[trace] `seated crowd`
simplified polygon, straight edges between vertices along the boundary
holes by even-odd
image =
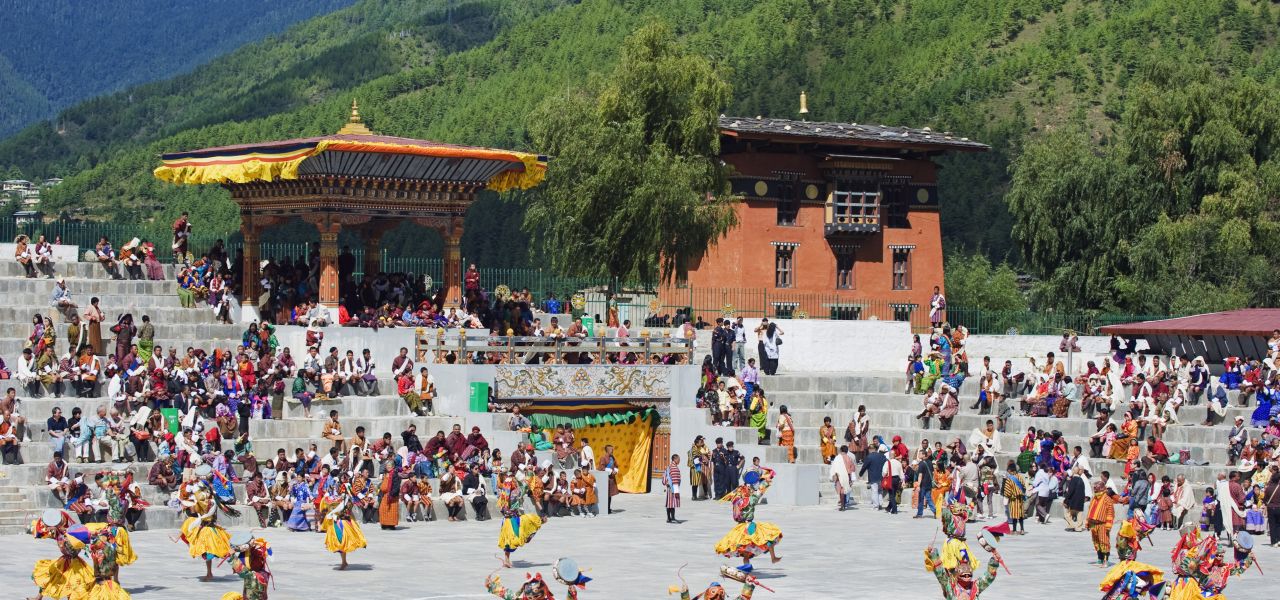
[[[1099,360],[1076,359],[1070,370],[1060,357],[1082,351],[1074,334],[1064,334],[1057,355],[1048,351],[1043,364],[1030,356],[1028,370],[1018,370],[1011,359],[994,368],[989,357],[984,357],[979,376],[978,396],[970,408],[994,416],[993,424],[1001,433],[1016,409],[1023,416],[1064,419],[1073,416],[1094,419],[1096,432],[1088,437],[1089,457],[1123,461],[1126,478],[1136,473],[1147,480],[1155,477],[1148,472],[1156,464],[1210,464],[1206,459],[1193,455],[1193,447],[1171,449],[1166,443],[1168,428],[1183,425],[1214,426],[1223,423],[1233,399],[1237,408],[1254,408],[1248,416],[1236,416],[1224,434],[1227,464],[1243,481],[1266,484],[1265,466],[1280,457],[1280,330],[1274,331],[1268,342],[1269,354],[1262,358],[1226,356],[1216,377],[1203,357],[1172,356],[1166,358],[1136,351],[1136,342],[1112,336],[1108,356]],[[927,429],[931,417],[938,417],[944,431],[959,411],[961,385],[969,373],[964,328],[941,327],[931,337],[928,358],[921,359],[920,336],[916,336],[907,371],[907,391],[923,394],[925,407],[919,416]],[[1020,467],[1032,464],[1066,481],[1080,446],[1070,453],[1063,433],[1031,427],[1020,443]],[[1187,407],[1205,406],[1203,418],[1186,419]],[[1153,479],[1151,489],[1161,489]]]

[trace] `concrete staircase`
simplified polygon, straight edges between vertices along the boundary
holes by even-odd
[[[149,315],[157,331],[156,345],[166,347],[211,349],[238,345],[243,326],[216,324],[212,310],[180,308],[173,281],[113,281],[96,263],[60,263],[54,271],[65,279],[75,302],[81,307],[87,306],[91,297],[98,297],[107,319],[102,331],[108,352],[115,346],[108,328],[121,313],[131,312],[138,324],[142,315]],[[324,420],[331,408],[341,412],[346,435],[354,435],[356,427],[364,426],[371,441],[390,431],[399,444],[400,434],[410,423],[416,424],[422,440],[457,423],[469,431],[469,417],[418,417],[410,414],[389,378],[378,382],[382,395],[366,397],[348,396],[312,404],[313,419],[304,418],[301,405],[287,398],[277,408],[276,420],[251,420],[250,433],[256,455],[262,459],[275,456],[276,448],[284,448],[292,457],[294,450],[316,443],[324,453],[330,445],[321,438]],[[100,388],[92,398],[54,397],[52,391],[39,385],[19,391],[21,413],[27,418],[31,439],[22,443],[21,454],[25,464],[0,466],[0,535],[24,532],[43,509],[60,506],[45,484],[45,469],[53,454],[45,422],[55,405],[68,417],[76,406],[88,415],[107,402]],[[21,266],[11,261],[0,262],[0,296],[6,300],[0,308],[0,355],[13,370],[31,329],[33,314],[52,315],[58,329],[56,352],[60,356],[68,350],[65,332],[67,315],[53,309],[49,303],[55,281],[42,276],[31,280],[23,276]],[[163,506],[169,498],[143,483],[144,496],[153,505],[146,510],[143,523],[150,528],[173,528],[182,522],[179,511]],[[72,471],[90,475],[103,468],[126,469],[144,483],[152,463],[104,464],[76,464],[72,455]],[[488,433],[496,417],[482,416],[477,423]],[[256,518],[246,512],[238,524],[257,526]],[[436,515],[446,515],[443,504],[436,503]],[[167,277],[174,277],[174,266],[165,266]],[[467,518],[475,517],[467,504]],[[74,393],[68,384],[62,393]],[[243,496],[243,485],[235,489]],[[507,451],[512,446],[497,445]]]
[[[489,435],[494,426],[505,423],[506,414],[422,417],[412,415],[399,397],[387,395],[365,397],[346,396],[312,405],[312,419],[304,418],[301,405],[291,400],[285,401],[278,420],[250,420],[250,436],[255,454],[260,460],[274,459],[277,449],[284,449],[291,457],[298,448],[305,450],[314,442],[323,454],[332,445],[320,436],[330,408],[340,412],[346,436],[354,435],[357,427],[363,426],[370,441],[380,438],[384,432],[390,432],[399,446],[401,431],[414,423],[423,442],[437,431],[449,431],[454,424],[460,424],[467,432],[473,424],[482,427],[493,446],[508,451],[515,444],[502,444]],[[0,468],[5,486],[0,488],[0,534],[21,533],[43,509],[60,506],[45,484],[45,469],[53,454],[43,419],[57,405],[67,414],[77,405],[87,412],[106,402],[105,398],[38,398],[24,400],[23,411],[41,421],[31,425],[32,440],[22,446],[23,465],[8,465]],[[153,505],[145,511],[143,526],[149,528],[176,528],[183,518],[179,511],[163,506],[169,497],[143,483],[144,497]],[[152,462],[78,464],[73,457],[71,470],[89,475],[105,468],[129,470],[140,483],[145,481]],[[238,520],[222,518],[226,524],[257,527],[256,516],[246,512]],[[435,504],[436,516],[446,515],[446,508],[437,498]],[[474,512],[468,502],[465,519],[475,519]],[[240,501],[244,502],[243,485],[235,485]],[[381,389],[391,389],[390,381],[381,381]],[[439,491],[439,480],[432,480],[433,490]],[[496,510],[491,503],[489,512],[494,515]]]
[[[208,350],[216,344],[225,345],[228,340],[239,340],[243,328],[238,325],[218,324],[209,307],[182,308],[176,295],[176,285],[172,279],[163,281],[110,280],[95,263],[64,263],[57,265],[57,272],[63,275],[73,300],[82,312],[92,297],[98,297],[105,317],[101,332],[109,352],[113,348],[114,340],[108,329],[123,313],[132,313],[137,326],[143,315],[149,315],[156,328],[156,343],[164,348],[193,346]],[[11,261],[0,262],[0,296],[4,301],[0,308],[0,352],[12,370],[32,330],[32,319],[35,314],[51,317],[59,328],[55,350],[59,357],[68,350],[65,331],[65,326],[70,314],[52,308],[50,300],[55,281],[45,278],[28,279],[22,276],[21,266]],[[173,266],[166,266],[166,274],[173,276]]]
[[[921,411],[924,399],[920,395],[904,393],[905,379],[897,374],[833,374],[766,376],[762,382],[771,403],[770,427],[777,423],[778,409],[785,404],[795,423],[797,463],[821,464],[818,432],[824,417],[830,416],[837,431],[837,445],[842,444],[844,429],[856,413],[858,406],[865,405],[871,420],[870,436],[883,436],[887,444],[897,434],[910,448],[916,448],[923,439],[947,443],[958,437],[968,442],[969,433],[993,417],[968,408],[977,400],[977,378],[971,378],[963,384],[960,396],[961,408],[949,431],[941,431],[936,418],[927,427],[916,417]],[[1186,448],[1195,462],[1207,461],[1209,465],[1157,465],[1152,469],[1158,477],[1184,475],[1192,483],[1212,482],[1227,462],[1226,440],[1229,424],[1237,415],[1249,418],[1254,407],[1239,407],[1232,391],[1225,425],[1202,427],[1206,405],[1184,406],[1180,412],[1184,425],[1170,425],[1163,438],[1172,455]],[[1096,431],[1093,420],[1080,415],[1078,405],[1073,405],[1071,415],[1067,419],[1016,417],[1017,406],[1000,440],[1003,452],[997,459],[1000,464],[1016,458],[1020,441],[1028,427],[1062,431],[1071,446],[1081,445],[1086,455],[1089,451],[1088,437]],[[1095,470],[1108,470],[1114,475],[1123,476],[1123,462],[1105,459],[1089,459]],[[774,445],[765,449],[765,461],[779,465],[787,460],[785,448]],[[749,428],[731,428],[738,444],[756,443],[756,431]],[[834,503],[834,489],[823,473],[819,492],[823,503]]]

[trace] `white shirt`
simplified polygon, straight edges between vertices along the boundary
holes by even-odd
[[[837,479],[840,485],[847,490],[851,488],[850,474],[847,470],[843,459],[843,455],[838,454],[830,463],[829,478]]]
[[[581,464],[585,464],[587,469],[595,469],[595,461],[594,452],[590,446],[584,443],[580,451]]]
[[[998,454],[1002,452],[1000,440],[1000,432],[994,431],[989,439],[987,436],[984,428],[975,428],[968,439],[971,446],[983,446],[987,456]]]
[[[15,377],[25,383],[35,378],[34,368],[35,362],[34,356],[28,360],[25,355],[19,359],[17,370]]]
[[[1083,453],[1074,460],[1072,465],[1073,467],[1077,466],[1087,473],[1093,473],[1088,457]]]

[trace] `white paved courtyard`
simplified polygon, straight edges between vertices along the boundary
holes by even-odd
[[[726,503],[688,501],[678,514],[684,524],[666,525],[660,495],[617,497],[614,507],[625,512],[608,517],[552,519],[529,545],[515,554],[517,568],[505,572],[504,582],[522,582],[525,571],[540,570],[549,580],[556,557],[573,556],[593,578],[582,599],[668,599],[667,586],[677,584],[676,569],[688,562],[683,574],[695,592],[716,579],[719,564],[737,564],[712,553],[713,544],[733,526]],[[275,552],[271,567],[276,579],[272,600],[371,598],[394,600],[488,597],[482,581],[499,564],[495,545],[499,522],[417,523],[395,532],[382,532],[374,525],[363,528],[371,547],[351,555],[352,570],[336,572],[337,556],[324,551],[322,535],[271,529],[265,533]],[[757,592],[756,599],[894,598],[940,598],[936,581],[922,569],[922,549],[935,537],[936,520],[913,520],[907,513],[891,516],[867,509],[838,513],[831,507],[782,508],[763,505],[756,518],[779,524],[785,536],[779,547],[782,563],[758,562],[757,576],[777,593]],[[1066,533],[1059,519],[1048,525],[1028,524],[1029,535],[1006,537],[1000,548],[1014,574],[1002,573],[983,600],[1042,598],[1065,600],[1098,598],[1097,583],[1104,571],[1086,563],[1094,556],[1088,533]],[[213,583],[197,582],[204,565],[186,556],[186,547],[169,539],[176,531],[139,531],[132,535],[140,560],[122,571],[122,582],[136,599],[217,600],[225,592],[239,589],[239,580],[224,566]],[[2,537],[6,558],[0,570],[0,598],[31,596],[30,569],[35,559],[56,557],[54,543],[25,536]],[[1267,576],[1255,569],[1231,581],[1226,594],[1234,599],[1274,597],[1280,578],[1280,549],[1260,545],[1258,556]],[[1166,568],[1176,533],[1156,531],[1153,544],[1139,556],[1147,562]],[[556,598],[564,599],[564,587],[555,585]]]

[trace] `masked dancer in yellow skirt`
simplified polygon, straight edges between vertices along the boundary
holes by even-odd
[[[769,487],[775,474],[774,470],[765,468],[762,473],[748,472],[743,479],[743,484],[720,500],[732,502],[734,519],[738,524],[716,544],[715,552],[726,557],[742,557],[743,564],[737,569],[745,573],[752,572],[751,558],[768,552],[773,563],[782,559],[775,552],[776,545],[782,538],[782,533],[776,525],[766,522],[754,522],[755,510]]]
[[[189,546],[190,557],[204,559],[206,566],[206,574],[200,580],[205,581],[212,580],[212,560],[228,558],[232,554],[229,533],[217,524],[218,511],[221,511],[232,517],[239,517],[239,511],[224,503],[215,492],[210,481],[213,474],[211,467],[203,464],[195,468],[195,480],[183,484],[180,493],[181,503],[188,516],[181,526],[181,540]]]
[[[326,506],[321,506],[325,513],[320,529],[325,533],[326,548],[331,552],[339,553],[342,561],[337,570],[344,570],[348,568],[347,553],[367,547],[367,543],[357,522],[352,513],[354,500],[350,483],[344,473],[338,496],[332,500],[326,500]]]
[[[1104,592],[1103,600],[1136,600],[1146,597],[1153,600],[1162,596],[1164,582],[1164,574],[1163,570],[1148,564],[1136,561],[1137,553],[1141,548],[1141,542],[1149,537],[1154,529],[1143,517],[1141,512],[1135,512],[1133,517],[1122,522],[1117,536],[1116,549],[1120,562],[1110,569],[1098,587]]]
[[[504,551],[503,566],[509,569],[512,565],[510,557],[515,550],[528,543],[542,525],[542,519],[535,513],[523,513],[523,505],[528,489],[523,481],[518,481],[514,475],[509,472],[502,474],[502,480],[498,487],[497,508],[503,516],[498,543],[499,548]]]
[[[131,596],[118,584],[119,558],[117,541],[112,528],[108,527],[99,530],[93,533],[88,549],[88,553],[93,562],[93,580],[87,595],[87,600],[130,600]]]
[[[125,486],[126,474],[118,471],[105,471],[99,485],[103,490],[108,509],[106,522],[85,524],[87,528],[95,535],[104,530],[109,530],[115,547],[117,567],[127,566],[137,561],[137,556],[131,545],[129,533],[125,525],[125,512],[129,506]],[[118,568],[115,577],[118,584]]]
[[[1174,578],[1169,582],[1166,599],[1170,600],[1225,600],[1223,593],[1230,577],[1243,575],[1254,563],[1252,536],[1246,532],[1239,532],[1228,548],[1234,551],[1234,562],[1226,559],[1216,537],[1211,535],[1202,536],[1194,526],[1188,526],[1171,553],[1173,565]]]
[[[265,539],[256,537],[247,532],[238,532],[232,539],[231,544],[235,553],[231,560],[233,571],[243,580],[243,593],[229,592],[223,595],[221,600],[268,600],[267,587],[272,575],[268,567],[268,558],[272,555],[272,551]]]
[[[82,598],[86,596],[94,580],[93,570],[80,556],[92,535],[83,525],[73,525],[70,515],[62,511],[51,509],[46,511],[33,527],[33,535],[39,539],[54,539],[61,554],[60,558],[37,560],[31,577],[38,589],[37,595],[31,600],[73,598]]]

